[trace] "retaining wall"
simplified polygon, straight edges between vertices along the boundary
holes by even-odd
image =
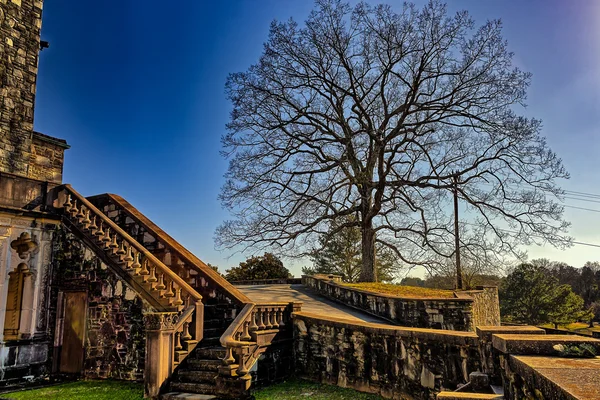
[[[477,335],[472,332],[458,332],[454,331],[398,327],[383,324],[357,323],[331,318],[324,320],[315,315],[301,312],[294,314],[294,338],[296,369],[297,375],[311,380],[378,394],[386,398],[398,399],[402,398],[435,399],[435,394],[442,390],[453,390],[460,384],[467,382],[469,373],[480,369],[480,361]]]
[[[486,287],[479,290],[464,292],[460,292],[460,297],[450,298],[405,298],[391,295],[375,293],[345,286],[323,276],[302,276],[302,283],[308,287],[329,298],[385,319],[402,326],[463,331],[474,331],[476,325],[500,325],[499,305],[497,287]]]

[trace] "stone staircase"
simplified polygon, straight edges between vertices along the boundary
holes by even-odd
[[[229,325],[233,322],[233,318],[230,318],[229,310],[226,304],[205,305],[205,315],[204,338],[201,346],[197,347],[192,354],[186,360],[175,372],[169,386],[169,393],[164,397],[169,398],[172,394],[180,392],[213,395],[217,395],[217,386],[216,384],[219,373],[219,369],[223,364],[223,360],[226,355],[226,350],[220,343],[220,339]]]
[[[146,331],[146,369],[144,373],[146,397],[185,398],[186,394],[195,393],[197,399],[208,399],[213,397],[242,399],[248,397],[252,378],[250,370],[260,356],[280,332],[289,335],[291,331],[291,312],[299,310],[299,305],[292,303],[255,304],[215,271],[196,257],[121,197],[109,194],[84,198],[69,185],[63,185],[53,189],[49,199],[57,213],[62,213],[64,225],[86,244],[105,264],[143,299],[149,310],[144,316]]]

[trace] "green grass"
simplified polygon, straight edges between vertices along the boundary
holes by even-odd
[[[90,400],[139,400],[143,399],[143,384],[123,381],[98,380],[96,381],[82,381],[51,386],[45,388],[0,394],[0,399],[31,400],[67,399]]]
[[[0,399],[31,400],[64,399],[91,400],[138,400],[143,399],[143,385],[138,383],[104,380],[96,381],[82,381],[57,385],[44,388],[1,394]],[[335,386],[325,385],[297,380],[291,380],[259,390],[255,393],[256,400],[339,400],[382,400],[380,396],[362,393],[349,389],[340,388]]]
[[[454,298],[454,291],[450,290],[436,289],[412,286],[406,286],[382,283],[345,283],[342,285],[354,288],[377,293],[387,294],[409,298]]]
[[[297,380],[291,380],[291,381],[280,383],[260,390],[254,393],[256,400],[353,400],[382,400],[380,396],[358,392],[351,389],[340,388],[335,386],[321,384]]]

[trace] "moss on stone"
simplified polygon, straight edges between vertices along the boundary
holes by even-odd
[[[342,285],[354,288],[367,291],[410,298],[454,298],[454,291],[450,290],[436,289],[412,286],[407,286],[382,283],[345,283]]]

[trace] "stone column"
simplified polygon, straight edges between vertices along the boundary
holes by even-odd
[[[177,321],[178,317],[176,312],[145,312],[143,316],[144,325],[146,330],[146,341],[145,364],[144,378],[145,394],[145,398],[157,398],[163,385],[170,376],[173,371],[174,347],[174,327]]]

